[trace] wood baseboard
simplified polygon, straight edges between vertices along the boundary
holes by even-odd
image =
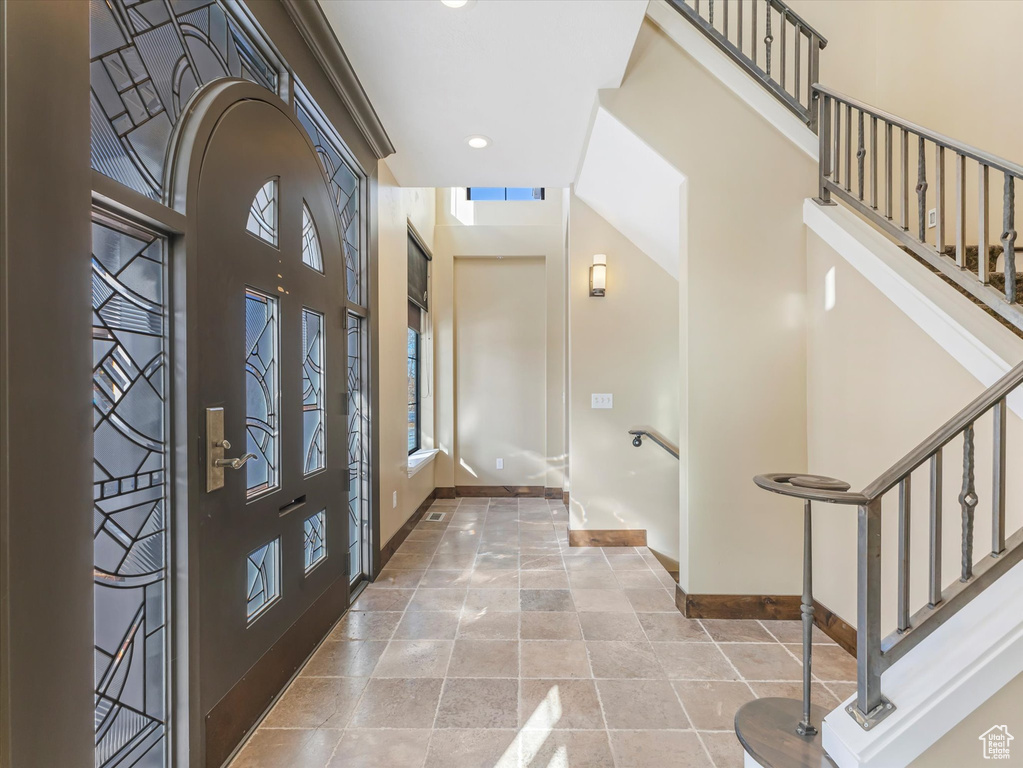
[[[573,547],[630,547],[647,546],[646,529],[622,529],[620,530],[569,530],[569,545]]]
[[[566,490],[563,494],[563,503],[565,506],[569,506],[570,502],[570,492]]]
[[[434,498],[441,499],[452,499],[456,498],[456,491],[455,487],[437,487],[434,491]]]
[[[544,498],[550,500],[559,500],[563,498],[564,493],[562,488],[558,487],[546,487],[544,490]]]
[[[689,595],[676,584],[675,603],[679,611],[688,618],[723,619],[793,620],[801,620],[801,598],[796,596],[744,595]],[[838,645],[852,655],[856,656],[856,630],[839,616],[815,599],[814,604],[814,624]]]
[[[675,605],[683,615],[689,618],[722,619],[795,620],[800,619],[800,598],[796,596],[758,595],[720,595],[714,594],[700,595],[688,594],[676,584]]]
[[[544,498],[545,490],[544,486],[455,486],[456,497],[477,498],[481,497],[504,498],[521,498],[525,497]]]
[[[814,599],[814,624],[837,644],[852,655],[856,656],[857,637],[856,630],[839,616],[818,601]]]
[[[374,579],[379,575],[379,571],[383,569],[396,551],[420,521],[437,497],[436,488],[420,505],[401,527],[381,549],[378,560],[379,566],[377,572],[372,575]]]

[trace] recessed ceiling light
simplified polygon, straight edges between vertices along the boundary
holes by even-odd
[[[486,148],[489,144],[491,140],[487,137],[482,135],[475,135],[467,137],[466,141],[471,148],[478,149]]]
[[[442,4],[450,8],[455,8],[453,9],[461,8],[467,5],[468,0],[441,0]]]

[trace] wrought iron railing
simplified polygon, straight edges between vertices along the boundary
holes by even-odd
[[[813,88],[819,102],[819,202],[830,205],[833,195],[863,215],[957,285],[1018,328],[1023,329],[1023,309],[1020,305],[1015,260],[1015,181],[1023,178],[1022,166],[920,126],[846,96],[816,83]],[[990,183],[1000,174],[1003,191],[1000,216],[989,208]],[[952,197],[945,194],[949,162],[954,166]],[[991,242],[992,227],[1000,223],[999,247]],[[949,229],[945,211],[951,203],[955,225]],[[975,189],[974,202],[970,205],[968,187]],[[1000,272],[996,269],[1000,260],[1004,265]]]
[[[868,731],[896,707],[881,694],[880,675],[1023,558],[1023,528],[1006,537],[1007,398],[1023,384],[1023,364],[1018,365],[860,493],[810,487],[799,482],[799,475],[759,475],[754,482],[768,490],[800,499],[858,506],[857,700],[846,710]],[[912,473],[926,465],[928,470],[929,550],[927,601],[918,611],[911,613],[910,573]],[[961,552],[958,578],[945,588],[942,572],[943,509],[942,498],[944,488],[943,453],[954,440],[962,438],[962,474],[956,481],[959,492]],[[897,629],[881,639],[881,596],[882,498],[898,489],[897,593]],[[974,563],[975,512],[981,499],[976,480],[975,424],[990,413],[992,418],[991,541],[989,554]]]
[[[666,0],[669,4],[693,23],[737,64],[764,86],[816,132],[817,111],[812,101],[811,86],[819,80],[819,53],[827,44],[827,40],[801,17],[780,0]]]
[[[629,434],[633,436],[633,445],[638,448],[642,446],[644,436],[648,438],[676,459],[679,459],[679,448],[657,432],[648,428],[638,428],[629,430]]]

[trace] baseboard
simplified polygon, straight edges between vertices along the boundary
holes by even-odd
[[[801,620],[801,598],[797,596],[749,595],[688,595],[680,586],[676,585],[675,602],[679,611],[688,618],[721,619],[794,620]],[[856,656],[856,630],[828,608],[815,599],[814,604],[814,624],[838,645],[852,655]]]
[[[544,498],[550,500],[559,500],[563,498],[564,493],[562,488],[558,487],[546,487],[544,490]]]
[[[570,492],[566,490],[563,494],[563,503],[565,506],[569,506],[570,502]]]
[[[504,498],[518,498],[527,497],[544,498],[545,492],[544,486],[455,486],[456,497],[477,498],[481,497]]]
[[[722,619],[795,620],[800,619],[800,598],[796,596],[762,595],[726,595],[708,594],[700,595],[688,594],[676,584],[675,605],[683,615],[689,618]]]
[[[646,529],[621,529],[619,530],[569,530],[569,545],[573,547],[645,547],[647,542]]]
[[[434,497],[438,499],[452,499],[456,498],[456,487],[437,487],[434,491]]]
[[[852,655],[856,657],[857,639],[856,629],[847,623],[839,616],[818,601],[814,600],[814,624],[838,645]]]
[[[437,488],[427,496],[427,497],[401,527],[381,549],[378,560],[379,568],[374,578],[379,574],[379,570],[383,570],[388,562],[396,551],[420,521],[437,497]]]

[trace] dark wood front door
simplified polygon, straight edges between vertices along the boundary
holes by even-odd
[[[293,117],[267,101],[247,100],[234,103],[220,118],[205,149],[199,178],[197,214],[197,326],[189,332],[197,341],[198,370],[191,373],[200,406],[201,468],[194,475],[201,503],[189,513],[198,535],[199,562],[189,569],[199,593],[199,684],[207,767],[220,764],[279,691],[323,631],[324,624],[347,605],[347,516],[345,426],[344,270],[337,218],[317,155]],[[322,597],[330,592],[332,616],[323,616]],[[318,610],[321,618],[314,628],[306,618]]]

